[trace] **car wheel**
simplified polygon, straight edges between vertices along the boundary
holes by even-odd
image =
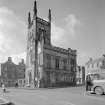
[[[98,95],[102,95],[104,92],[103,88],[101,87],[96,87],[95,89],[95,93]]]

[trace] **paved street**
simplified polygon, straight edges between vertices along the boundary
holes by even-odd
[[[91,94],[85,93],[85,91],[84,87],[72,87],[68,88],[64,88],[48,89],[22,89],[8,88],[7,91],[8,89],[7,93],[3,94],[1,92],[1,97],[3,97],[10,100],[11,101],[15,103],[15,105],[105,105],[105,95],[99,96],[101,95]]]

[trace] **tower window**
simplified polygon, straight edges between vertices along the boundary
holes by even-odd
[[[55,61],[55,68],[58,69],[59,69],[59,58],[56,58]]]
[[[51,68],[51,56],[48,54],[46,54],[47,60],[47,68]]]
[[[64,65],[64,69],[66,70],[67,60],[65,58],[63,61]]]

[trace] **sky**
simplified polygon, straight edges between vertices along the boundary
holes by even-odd
[[[105,0],[37,0],[38,16],[42,18],[47,20],[48,14],[48,9],[51,8],[52,16],[52,34],[51,36],[52,44],[63,48],[69,48],[76,49],[77,51],[77,61],[78,65],[84,65],[88,61],[90,57],[94,58],[98,58],[105,54],[105,4]],[[32,16],[33,12],[33,8],[34,0],[0,0],[0,61],[1,63],[6,61],[9,56],[11,56],[13,60],[13,62],[18,63],[23,57],[26,61],[26,48],[27,42],[26,44],[27,30],[27,20],[28,20],[27,16],[29,11],[30,11]]]

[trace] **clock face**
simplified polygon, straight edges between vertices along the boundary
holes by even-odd
[[[38,55],[41,51],[41,44],[42,43],[38,42]]]

